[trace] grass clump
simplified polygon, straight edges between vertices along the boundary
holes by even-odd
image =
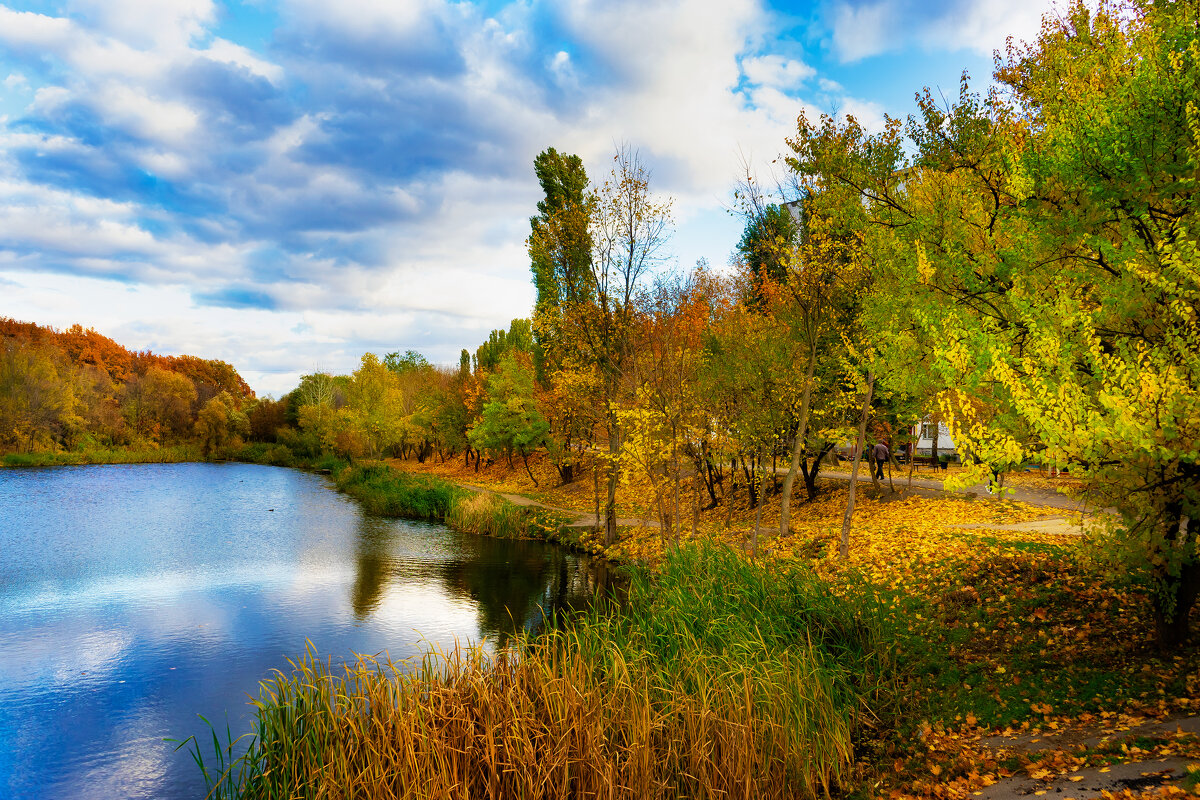
[[[471,493],[459,492],[454,498],[445,519],[447,525],[459,531],[502,538],[529,538],[537,520],[534,508],[518,506],[499,496],[489,492]]]
[[[662,571],[637,575],[622,609],[597,608],[569,623],[495,652],[458,648],[401,664],[365,658],[336,669],[310,651],[292,670],[264,683],[258,700],[255,737],[247,753],[225,769],[206,774],[215,796],[233,798],[535,798],[818,797],[843,788],[853,770],[855,738],[888,696],[890,660],[872,607],[852,601],[833,601],[827,587],[810,572],[748,564],[726,549],[705,545],[671,552]]]
[[[445,521],[455,496],[462,491],[437,477],[400,472],[385,465],[375,465],[344,467],[343,463],[335,459],[325,466],[319,461],[315,466],[322,469],[328,468],[334,474],[338,489],[358,499],[367,512],[383,516],[439,521]]]

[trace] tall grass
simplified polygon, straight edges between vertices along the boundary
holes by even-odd
[[[352,466],[334,473],[338,489],[358,499],[368,512],[378,515],[440,521],[446,520],[454,497],[462,491],[451,484],[432,476],[418,475],[397,471],[385,465]]]
[[[230,761],[228,749],[221,757],[222,776],[208,773],[214,796],[232,798],[787,798],[824,796],[844,786],[852,770],[855,731],[888,696],[890,665],[874,609],[855,603],[838,603],[814,575],[799,571],[772,571],[744,562],[727,550],[702,546],[669,556],[665,571],[636,578],[625,611],[597,609],[567,625],[489,655],[478,649],[456,648],[400,664],[366,658],[336,669],[312,652],[263,685],[256,706],[256,738],[244,757]]]
[[[93,446],[77,450],[56,452],[8,453],[0,457],[0,465],[7,467],[33,467],[102,464],[175,463],[201,460],[200,450],[196,445],[180,445],[148,448],[128,448]]]
[[[473,493],[459,493],[452,501],[445,520],[447,525],[459,531],[502,538],[528,538],[538,522],[534,508],[518,506],[495,494],[487,492]]]

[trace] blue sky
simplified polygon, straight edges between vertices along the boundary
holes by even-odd
[[[539,193],[531,159],[547,145],[582,155],[593,179],[603,178],[615,142],[637,147],[653,173],[653,189],[674,199],[675,227],[670,250],[679,269],[701,258],[726,266],[741,226],[725,209],[743,156],[766,178],[799,113],[853,114],[869,127],[913,111],[913,94],[925,84],[953,95],[965,68],[982,88],[990,78],[991,54],[1009,36],[1033,38],[1049,0],[838,0],[765,4],[754,0],[449,2],[430,0],[0,0],[0,315],[62,327],[79,321],[131,347],[228,360],[262,393],[281,394],[314,369],[348,373],[364,352],[416,349],[445,364],[531,308],[533,299],[524,242]]]

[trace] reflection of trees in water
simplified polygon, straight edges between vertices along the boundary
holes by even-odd
[[[356,545],[356,572],[351,594],[351,603],[356,621],[362,621],[377,607],[384,589],[396,566],[397,561],[392,554],[392,543],[395,537],[394,526],[385,521],[364,515],[359,518]]]
[[[478,610],[480,634],[503,642],[518,629],[536,630],[551,616],[566,610],[587,608],[597,591],[609,593],[614,578],[607,562],[586,560],[558,546],[540,542],[507,540],[443,531],[449,558],[426,559],[425,546],[405,557],[403,544],[421,542],[421,537],[412,537],[406,524],[364,516],[359,523],[356,550],[356,573],[351,600],[356,620],[363,620],[374,611],[389,583],[428,582],[434,579],[443,586],[449,596],[471,600]]]

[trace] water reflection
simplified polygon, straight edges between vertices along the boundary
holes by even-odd
[[[469,603],[477,610],[479,635],[502,645],[518,630],[535,631],[551,616],[568,609],[587,607],[597,589],[603,590],[608,584],[606,562],[587,561],[559,547],[535,541],[509,541],[445,531],[441,534],[450,540],[452,557],[421,559],[408,549],[407,531],[390,520],[364,516],[358,521],[355,554],[356,573],[351,592],[351,603],[356,621],[364,621],[377,611],[389,587],[436,580],[447,596]]]
[[[369,517],[315,475],[251,465],[185,464],[0,471],[0,798],[191,798],[203,795],[201,779],[189,756],[161,740],[205,732],[195,715],[230,725],[235,735],[249,727],[247,696],[256,693],[258,682],[304,651],[307,642],[337,661],[358,653],[386,653],[397,661],[419,654],[426,645],[452,646],[455,641],[503,640],[519,628],[534,629],[559,609],[585,605],[604,576],[573,554],[544,543],[500,541],[455,533],[441,526]]]

